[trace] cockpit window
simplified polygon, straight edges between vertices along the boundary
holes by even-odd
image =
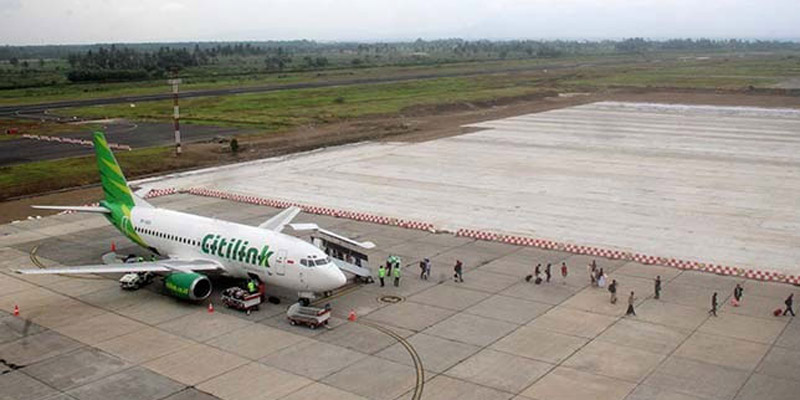
[[[306,266],[308,266],[308,261],[305,259],[301,259],[300,261],[301,265]]]
[[[318,266],[327,264],[329,261],[326,256],[326,258],[321,259],[317,259],[316,261],[316,265]]]

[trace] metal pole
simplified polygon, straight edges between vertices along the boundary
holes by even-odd
[[[181,152],[181,138],[179,124],[179,118],[178,85],[181,83],[181,79],[172,79],[167,82],[172,84],[173,92],[173,101],[174,113],[173,117],[174,121],[175,145],[176,156],[180,156]]]

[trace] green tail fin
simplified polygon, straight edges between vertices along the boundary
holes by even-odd
[[[93,141],[96,155],[97,163],[101,179],[101,183],[105,196],[105,201],[126,206],[130,208],[134,206],[134,200],[131,191],[116,159],[109,147],[103,132],[95,132],[93,135]]]

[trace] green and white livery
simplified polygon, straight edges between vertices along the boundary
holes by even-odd
[[[18,270],[24,274],[114,273],[133,272],[153,272],[165,275],[165,288],[171,295],[191,300],[207,299],[212,290],[211,283],[206,274],[215,273],[237,278],[257,279],[268,284],[296,291],[301,299],[313,299],[316,293],[331,291],[345,284],[346,278],[341,269],[361,273],[354,266],[332,259],[312,244],[281,232],[287,224],[298,230],[316,230],[364,248],[375,247],[371,242],[361,243],[319,228],[313,224],[289,224],[300,211],[297,207],[289,208],[256,227],[245,225],[154,207],[130,189],[122,172],[102,133],[96,132],[93,138],[104,198],[97,207],[33,206],[37,208],[65,210],[103,214],[119,231],[136,244],[167,259],[131,264],[109,264],[59,268]]]

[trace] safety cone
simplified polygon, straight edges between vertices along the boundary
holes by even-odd
[[[351,309],[348,316],[348,320],[352,322],[355,322],[357,318],[356,313]]]
[[[15,304],[13,312],[14,317],[15,316],[19,316],[19,314],[20,314],[18,305]]]
[[[111,252],[116,252],[116,247],[115,242],[112,241],[111,246]]]
[[[212,313],[214,312],[214,308],[212,303],[210,302],[208,305],[208,313]]]

